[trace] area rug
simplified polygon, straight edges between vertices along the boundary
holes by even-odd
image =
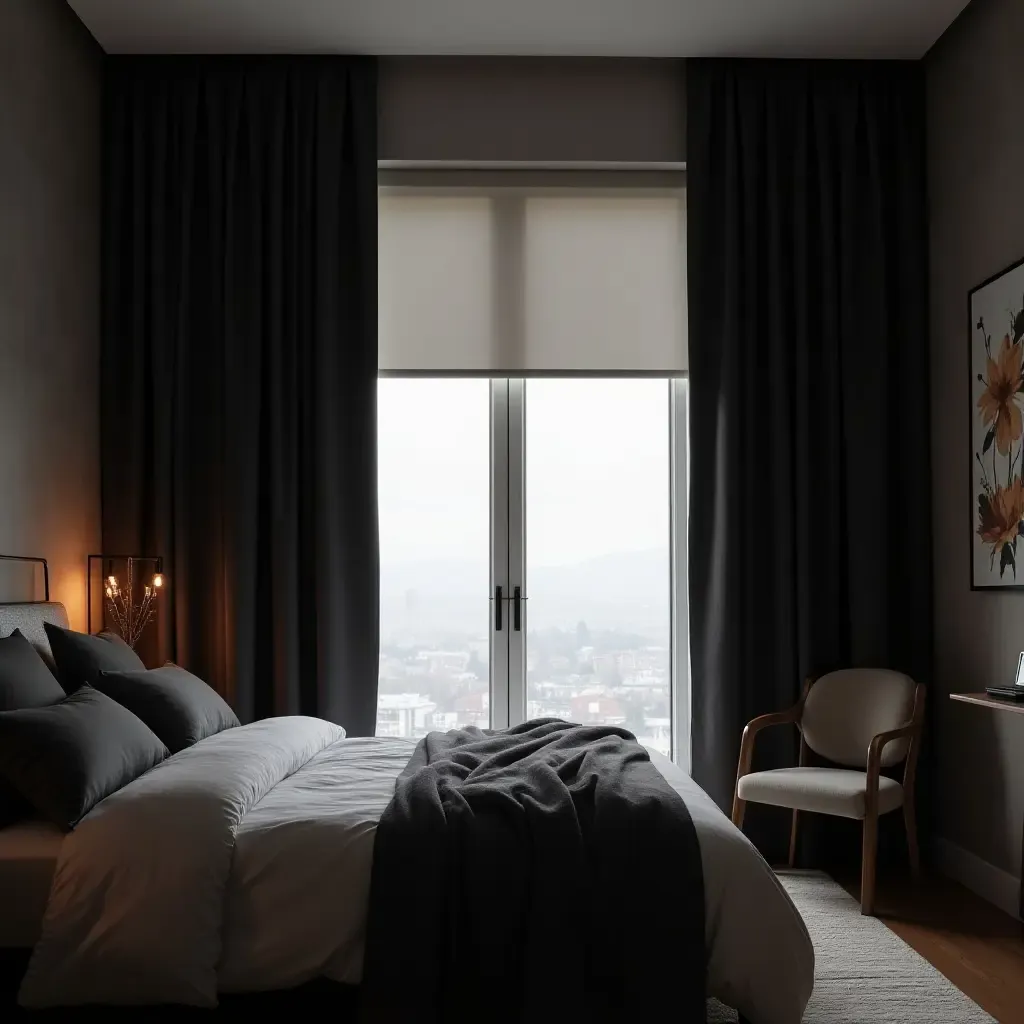
[[[859,905],[839,885],[820,872],[782,872],[779,876],[803,917],[815,947],[815,988],[803,1018],[805,1024],[990,1024],[993,1019],[876,918],[861,916]],[[725,1024],[737,1021],[737,1014],[711,999],[708,1005],[708,1024]]]

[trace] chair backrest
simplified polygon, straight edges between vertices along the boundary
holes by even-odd
[[[909,722],[913,714],[915,682],[905,674],[885,669],[844,669],[825,674],[812,684],[806,696],[801,721],[804,739],[812,750],[831,761],[850,767],[866,768],[869,744],[875,735],[898,728]],[[884,749],[880,763],[885,767],[897,764],[907,756],[909,739],[891,741]]]

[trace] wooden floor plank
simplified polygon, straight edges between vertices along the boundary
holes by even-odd
[[[1024,925],[953,881],[937,876],[927,876],[917,885],[906,879],[891,880],[880,879],[876,899],[876,915],[896,934],[918,952],[966,994],[1002,1024],[1024,1024]],[[859,899],[859,879],[840,877],[839,881],[853,897]]]

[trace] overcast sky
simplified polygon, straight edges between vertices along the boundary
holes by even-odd
[[[569,564],[605,554],[667,547],[669,526],[668,383],[663,380],[540,379],[527,382],[527,556],[530,567]],[[387,379],[379,383],[379,453],[381,556],[385,563],[451,558],[487,562],[489,541],[489,382],[483,379]]]

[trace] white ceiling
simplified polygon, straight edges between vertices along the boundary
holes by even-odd
[[[964,7],[968,0],[68,0],[105,50],[117,53],[243,52],[348,52],[386,54],[471,54],[597,56],[731,56],[916,58],[921,57]]]

